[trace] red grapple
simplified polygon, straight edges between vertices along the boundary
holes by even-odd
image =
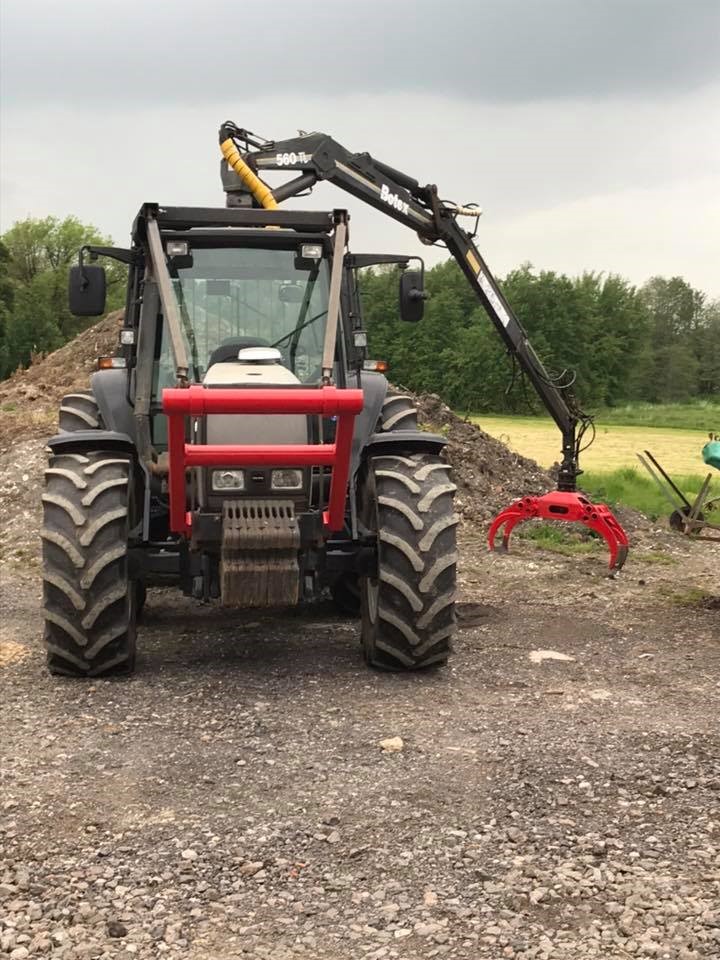
[[[512,531],[519,523],[531,519],[559,520],[581,523],[604,538],[610,550],[610,571],[619,571],[624,564],[628,553],[628,536],[608,506],[604,504],[594,504],[581,494],[574,492],[555,491],[539,496],[527,496],[516,501],[497,515],[489,529],[488,542],[491,550],[495,549],[495,537],[503,527],[502,548],[507,549]]]

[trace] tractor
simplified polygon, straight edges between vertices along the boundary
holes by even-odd
[[[413,401],[390,390],[380,362],[368,359],[356,271],[376,262],[400,264],[400,316],[416,323],[424,311],[422,270],[409,270],[407,257],[347,253],[348,214],[342,210],[297,213],[240,206],[221,209],[176,208],[145,203],[134,222],[131,248],[87,248],[70,276],[70,307],[77,316],[100,316],[105,306],[104,268],[87,262],[90,257],[110,256],[128,265],[127,298],[116,357],[101,358],[87,390],[62,398],[58,434],[49,440],[50,455],[42,497],[45,642],[51,673],[91,677],[134,670],[137,623],[148,585],[176,587],[197,600],[239,608],[293,605],[317,599],[329,590],[344,613],[361,617],[362,648],[367,664],[386,669],[414,669],[446,661],[454,628],[457,521],[443,437],[420,431]]]
[[[201,601],[240,608],[294,605],[330,593],[344,613],[361,617],[361,643],[366,663],[381,669],[412,670],[446,662],[455,628],[456,528],[450,467],[443,455],[445,438],[420,430],[412,399],[390,390],[382,362],[369,358],[356,271],[377,264],[399,265],[399,316],[406,322],[420,322],[426,301],[422,258],[348,252],[348,211],[293,211],[279,206],[325,180],[414,231],[424,244],[441,244],[455,260],[512,357],[533,386],[563,436],[556,492],[523,497],[503,510],[489,527],[489,546],[501,532],[504,549],[516,525],[532,518],[581,523],[608,542],[611,575],[622,569],[628,550],[628,537],[607,506],[593,503],[576,488],[583,437],[593,424],[570,390],[574,378],[549,374],[473,241],[481,211],[475,204],[458,205],[441,199],[436,185],[425,184],[364,152],[352,152],[324,133],[302,133],[288,140],[269,141],[227,121],[218,131],[225,207],[208,209],[143,204],[134,223],[130,248],[86,246],[70,273],[70,310],[78,316],[100,316],[105,306],[106,282],[103,267],[87,261],[109,256],[128,266],[127,296],[117,356],[101,358],[88,391],[64,397],[45,479],[43,539],[45,642],[51,672],[92,677],[134,669],[137,619],[149,584],[176,588]],[[298,174],[272,190],[262,178],[267,170]],[[475,222],[472,232],[459,226],[463,216]]]

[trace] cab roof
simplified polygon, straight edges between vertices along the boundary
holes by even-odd
[[[132,236],[135,243],[143,243],[146,237],[146,223],[149,218],[155,219],[161,231],[186,231],[196,229],[245,228],[263,228],[271,226],[296,232],[330,234],[340,218],[348,219],[346,211],[338,210],[321,212],[275,209],[183,207],[164,206],[156,203],[144,203],[133,224]]]

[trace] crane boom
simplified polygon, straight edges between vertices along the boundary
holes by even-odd
[[[472,234],[457,223],[459,216],[479,217],[481,211],[473,206],[460,207],[440,199],[436,185],[421,185],[417,180],[366,153],[353,153],[324,133],[300,133],[298,137],[280,141],[267,141],[227,121],[219,130],[220,148],[224,158],[223,177],[227,193],[244,188],[260,206],[275,210],[279,202],[307,191],[320,180],[328,181],[416,232],[423,244],[443,243],[460,267],[510,353],[527,376],[562,433],[562,458],[558,473],[558,490],[541,496],[525,496],[498,513],[490,527],[487,539],[492,550],[498,533],[502,533],[502,546],[507,548],[513,528],[527,519],[562,520],[581,523],[604,538],[610,549],[610,569],[612,574],[621,569],[628,554],[628,537],[608,506],[594,503],[577,490],[578,462],[583,434],[593,420],[579,408],[566,383],[551,377],[533,348],[526,333],[474,243]],[[272,191],[261,178],[265,171],[296,171],[298,175]]]
[[[369,153],[353,153],[325,133],[311,133],[280,141],[266,141],[228,122],[219,129],[221,148],[227,159],[233,149],[256,182],[267,171],[299,171],[299,176],[271,191],[271,198],[277,203],[307,190],[319,181],[328,181],[414,231],[425,244],[443,243],[458,264],[511,355],[515,358],[561,432],[563,449],[558,484],[559,490],[574,491],[579,472],[578,458],[579,452],[578,423],[584,428],[591,419],[579,410],[572,395],[551,376],[534,350],[525,331],[473,241],[473,235],[458,224],[459,215],[480,217],[481,210],[471,207],[458,207],[440,200],[436,185],[421,186],[417,180],[372,157]]]

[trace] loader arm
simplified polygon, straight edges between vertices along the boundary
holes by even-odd
[[[458,217],[479,218],[481,210],[473,206],[462,207],[440,200],[436,185],[421,185],[417,180],[372,157],[368,152],[353,153],[324,133],[311,133],[280,141],[267,141],[227,121],[219,130],[221,154],[259,204],[271,206],[311,189],[316,182],[326,180],[414,231],[424,244],[444,244],[459,266],[510,353],[527,377],[562,434],[562,454],[558,477],[558,491],[571,497],[576,496],[581,438],[593,419],[581,411],[567,385],[550,375],[533,348],[526,333],[474,243],[473,234],[459,226]],[[573,501],[565,513],[561,501],[545,504],[541,496],[522,508],[524,518],[527,513],[551,519],[584,520],[585,512]],[[609,532],[600,531],[611,546],[611,565],[619,569],[625,558],[628,542],[618,522],[611,535],[619,540],[614,551]],[[299,175],[271,191],[261,179],[265,171],[296,171]],[[517,518],[518,503],[512,505],[514,523],[506,530],[505,545]],[[502,523],[491,528],[491,542]],[[224,174],[228,193],[233,190]],[[588,515],[587,520],[597,521],[597,517]]]

